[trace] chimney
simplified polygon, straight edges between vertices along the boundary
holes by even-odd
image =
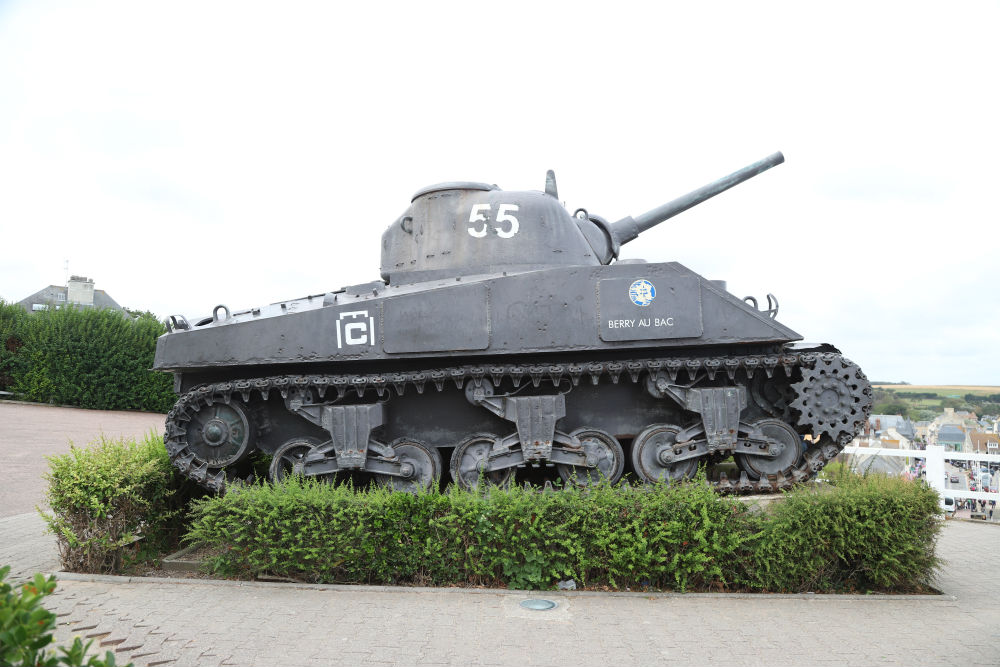
[[[94,306],[94,280],[84,277],[75,275],[70,277],[67,288],[67,302],[85,306]]]

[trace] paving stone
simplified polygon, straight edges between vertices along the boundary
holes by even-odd
[[[50,573],[58,570],[60,566],[55,537],[47,533],[44,521],[37,512],[31,511],[26,513],[0,518],[0,566],[7,565],[12,566],[7,581],[14,585],[34,579],[35,573]]]
[[[90,410],[6,401],[0,401],[0,470],[5,471],[3,483],[0,487],[0,518],[34,512],[34,508],[45,503],[45,485],[42,475],[49,469],[45,456],[67,453],[73,443],[82,446],[104,436],[115,438],[126,436],[141,438],[150,431],[162,432],[164,425],[164,415],[138,412]],[[0,551],[7,543],[3,537],[6,530],[0,526]]]

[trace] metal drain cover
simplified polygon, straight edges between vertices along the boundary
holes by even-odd
[[[528,599],[519,603],[520,606],[527,609],[541,611],[550,610],[556,607],[557,603],[551,600],[539,599]]]

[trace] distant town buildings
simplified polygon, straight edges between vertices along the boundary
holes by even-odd
[[[916,439],[916,429],[914,424],[907,418],[897,415],[873,415],[869,420],[876,437],[898,441],[901,449],[913,449]]]
[[[862,436],[856,439],[854,444],[861,446],[900,449],[918,449],[916,426],[907,418],[897,415],[871,415],[864,428]]]
[[[75,275],[70,277],[66,286],[50,285],[18,302],[18,304],[30,312],[62,307],[67,304],[73,304],[82,307],[91,307],[101,309],[111,309],[122,312],[126,312],[118,303],[103,290],[95,289],[93,279]]]
[[[929,444],[944,446],[945,451],[965,453],[1000,454],[1000,434],[998,430],[999,418],[980,418],[974,413],[945,408],[933,421],[922,421],[915,423],[899,415],[871,415],[862,433],[852,442],[855,446],[875,448],[908,449],[923,449]]]
[[[993,416],[980,418],[974,413],[947,408],[933,420],[914,423],[900,415],[871,415],[862,432],[851,444],[861,448],[903,449],[922,450],[928,445],[942,445],[946,452],[956,452],[966,454],[1000,454],[1000,418]],[[886,473],[892,475],[919,475],[921,463],[916,459],[882,456],[860,451],[849,456],[843,455],[837,458],[859,471]],[[1000,484],[1000,471],[995,484]]]

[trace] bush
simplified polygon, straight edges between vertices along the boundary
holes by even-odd
[[[210,566],[218,573],[247,577],[267,573],[321,582],[502,585],[517,588],[552,588],[559,580],[574,579],[586,585],[641,586],[684,589],[726,583],[726,562],[740,545],[740,526],[745,515],[739,502],[716,496],[704,483],[673,487],[570,489],[552,494],[518,488],[470,493],[453,488],[447,493],[401,494],[382,489],[360,490],[293,478],[276,485],[263,484],[231,488],[224,497],[206,498],[194,503],[189,540],[215,553]]]
[[[736,499],[716,496],[701,480],[679,485],[657,485],[636,489],[604,486],[547,493],[517,488],[470,493],[453,488],[446,493],[401,494],[381,489],[362,490],[293,478],[278,485],[261,484],[231,487],[224,497],[207,497],[193,504],[191,527],[185,539],[209,552],[208,566],[219,575],[251,578],[264,573],[315,582],[439,585],[481,585],[531,589],[547,589],[567,578],[591,588],[705,590],[728,589],[782,591],[922,590],[928,585],[936,564],[934,546],[939,524],[935,493],[918,483],[882,478],[839,475],[836,484],[819,491],[805,488],[793,492],[766,513],[752,514]]]
[[[840,592],[882,590],[913,592],[928,589],[938,562],[934,550],[940,526],[937,492],[922,483],[878,474],[865,475],[839,474],[832,488],[818,489],[803,488],[788,494],[783,502],[775,504],[750,542],[741,582],[753,589],[796,592],[821,591]]]
[[[5,391],[10,390],[14,384],[14,378],[18,370],[18,351],[21,346],[21,333],[24,321],[28,317],[28,313],[20,306],[16,304],[9,304],[0,299],[0,390]]]
[[[175,400],[170,375],[151,371],[157,338],[166,331],[164,325],[148,314],[132,319],[116,311],[68,307],[28,314],[15,305],[25,316],[18,320],[6,305],[0,311],[0,339],[5,325],[16,331],[20,346],[7,362],[13,390],[29,400],[98,409],[140,410],[166,412]]]
[[[49,457],[50,471],[44,476],[48,483],[47,498],[54,516],[43,514],[50,530],[56,534],[62,566],[69,571],[97,573],[115,573],[156,555],[177,536],[180,507],[179,479],[174,474],[161,437],[150,435],[140,443],[130,440],[101,440],[86,448],[72,448],[68,454]]]
[[[832,461],[824,466],[817,476],[818,479],[825,483],[837,484],[857,475],[851,470],[849,466],[842,462],[838,461]]]
[[[33,582],[24,585],[19,593],[14,592],[12,586],[4,580],[10,570],[9,566],[0,567],[0,665],[26,665],[47,667],[61,665],[95,667],[114,667],[116,663],[113,652],[107,651],[103,660],[93,655],[84,660],[93,640],[84,643],[77,636],[70,648],[58,648],[62,655],[57,656],[47,652],[56,623],[56,615],[42,607],[41,600],[55,590],[55,579],[52,575],[47,579],[41,574],[36,574]]]

